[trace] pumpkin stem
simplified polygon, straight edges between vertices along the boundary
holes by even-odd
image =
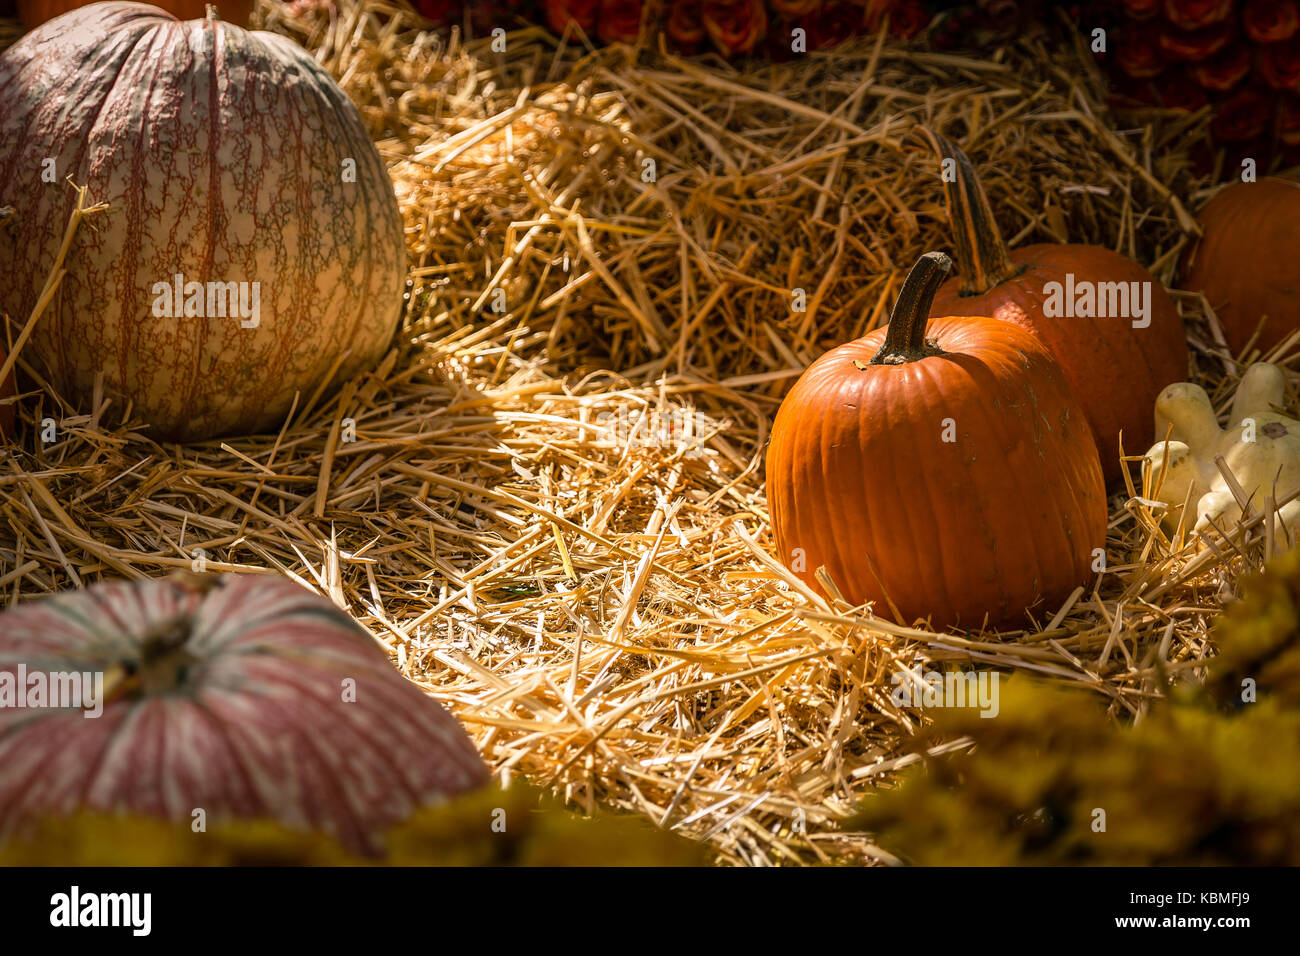
[[[220,19],[217,7],[215,4],[209,3],[205,5],[205,18],[209,20],[218,20]]]
[[[915,132],[925,138],[941,159],[942,181],[957,253],[964,275],[960,288],[960,295],[967,296],[982,294],[1025,270],[1013,262],[1006,244],[998,231],[991,205],[969,158],[951,141],[922,125],[918,125]]]
[[[930,252],[921,256],[908,274],[892,311],[884,343],[869,364],[903,364],[943,353],[935,343],[924,338],[933,296],[951,271],[952,260],[942,252]]]
[[[184,647],[191,637],[192,623],[187,617],[182,616],[162,623],[148,633],[141,644],[139,662],[136,669],[138,696],[149,696],[175,691],[185,679],[187,670],[200,659]]]

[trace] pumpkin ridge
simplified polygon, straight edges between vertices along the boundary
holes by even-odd
[[[933,544],[937,540],[933,527],[928,534],[924,519],[927,506],[936,500],[931,491],[929,468],[920,468],[916,476],[905,476],[895,467],[889,470],[892,483],[890,493],[874,500],[888,502],[904,502],[913,497],[922,507],[883,507],[887,514],[896,513],[901,520],[908,540]],[[888,442],[900,444],[897,460],[922,462],[931,457],[923,446],[923,429],[918,426],[917,418],[932,418],[937,426],[942,420],[943,410],[938,402],[929,401],[923,411],[920,406],[903,400],[899,389],[882,389],[889,404],[890,420],[894,425],[888,437]],[[919,549],[908,555],[909,565],[908,578],[930,588],[936,604],[949,600],[951,595],[951,568],[946,560],[926,564]],[[933,395],[926,390],[934,380],[935,363],[922,360],[911,362],[897,373],[909,375],[916,390],[932,399]],[[887,541],[876,535],[872,542],[873,552],[878,554]],[[923,492],[918,496],[918,486],[906,484],[906,477],[916,477]],[[890,526],[883,538],[899,533],[900,528]],[[904,614],[904,625],[911,626],[915,620]],[[889,596],[897,602],[900,596],[896,593]],[[887,586],[882,580],[878,585],[883,589]]]
[[[1048,461],[1039,419],[1040,399],[1031,381],[1026,387],[1023,394],[1014,396],[1021,404],[1017,407],[1016,422],[1010,416],[994,414],[991,406],[981,406],[988,414],[988,434],[999,435],[998,446],[1008,448],[1011,453],[1022,447],[1023,453],[1032,462],[1037,458],[1046,469],[1056,463]],[[1041,529],[1030,545],[1017,551],[1014,557],[1019,567],[1016,573],[1033,583],[1031,601],[1039,600],[1051,577],[1045,554],[1051,544],[1050,538],[1045,541]],[[996,513],[997,497],[1007,493],[1007,486],[1014,487],[1013,500],[1024,502],[1034,501],[1038,498],[1029,472],[1016,464],[1010,454],[1003,456],[1000,469],[1004,483],[990,488],[989,510]],[[1000,603],[1008,616],[1025,608],[1015,608],[1007,586],[1010,573],[993,576]],[[1024,353],[1007,352],[1002,361],[1027,368],[1033,360],[1024,358]],[[1047,501],[1038,503],[1050,508],[1056,504],[1054,493]],[[995,561],[1000,557],[991,545],[990,560]],[[1016,625],[1023,625],[1023,613],[1016,618]]]
[[[872,515],[871,503],[875,495],[885,494],[892,500],[899,500],[899,476],[895,473],[888,474],[890,485],[886,488],[881,486],[878,479],[873,488],[870,478],[870,471],[866,447],[852,448],[854,469],[860,489],[861,501],[867,516],[864,539],[857,548],[865,555],[878,551],[882,522]],[[842,536],[831,534],[828,539],[836,555],[837,565],[836,582],[852,602],[859,603],[872,602],[872,613],[880,617],[895,618],[895,612],[890,603],[896,596],[887,592],[882,582],[876,581],[880,596],[856,590],[847,578],[858,555],[850,553],[846,555],[840,545]],[[879,409],[878,414],[886,428],[899,421],[898,411],[886,393],[882,404],[875,396],[869,382],[859,400],[858,419],[864,435],[877,426],[873,406]],[[829,476],[823,487],[833,488],[833,473],[829,466],[832,456],[822,455],[822,471]],[[823,501],[823,513],[826,521],[834,521],[836,517],[830,505],[830,495],[826,495]],[[905,618],[900,623],[909,623]]]
[[[200,209],[199,214],[207,213],[208,226],[199,260],[199,275],[191,278],[200,282],[216,281],[216,255],[217,235],[225,232],[221,195],[221,170],[216,162],[221,146],[221,88],[217,68],[225,65],[226,46],[217,39],[221,32],[209,27],[212,21],[202,20],[197,30],[183,22],[179,27],[186,35],[186,46],[190,51],[190,67],[186,75],[195,84],[191,91],[198,95],[203,85],[207,86],[207,98],[196,95],[191,99],[197,103],[205,99],[209,116],[203,127],[205,140],[201,154],[208,169],[207,209]],[[190,370],[182,379],[182,389],[186,391],[181,407],[191,408],[202,407],[201,418],[205,419],[211,410],[212,398],[200,392],[203,379],[203,349],[190,349]],[[206,342],[212,330],[212,317],[205,312],[198,322],[203,330],[200,335]],[[207,56],[201,56],[193,50],[196,41]],[[177,316],[178,326],[187,321]],[[205,63],[207,70],[198,69]]]
[[[322,749],[313,735],[300,731],[298,736],[304,746],[308,747],[317,758],[323,777],[330,782],[342,803],[351,809],[353,821],[357,821],[357,831],[361,832],[359,821],[364,817],[365,789],[348,788],[349,780],[336,775],[337,760],[344,760],[347,753],[366,752],[383,746],[383,737],[367,732],[368,726],[349,719],[334,726],[329,741],[340,746],[329,750]],[[422,801],[427,795],[423,793],[417,780],[406,775],[401,765],[372,767],[372,772],[387,782],[388,786],[384,787],[389,801],[400,795],[406,798],[408,808]],[[331,696],[317,693],[321,682],[315,681],[301,685],[293,684],[320,707],[323,716],[340,703]],[[462,776],[462,768],[457,761],[455,772],[447,775],[454,778]],[[402,725],[395,722],[385,727],[393,732]],[[409,728],[403,728],[402,737],[408,736]],[[366,782],[377,784],[379,779],[372,779]],[[383,688],[374,688],[381,694]]]
[[[211,812],[282,818],[273,793],[274,783],[265,774],[267,761],[272,759],[270,738],[251,733],[249,728],[233,720],[230,713],[224,713],[214,705],[232,706],[231,695],[223,694],[210,701],[200,703],[194,711],[217,736],[205,738],[206,748],[193,768],[207,787],[215,783],[218,789],[209,802],[216,804]],[[224,753],[227,773],[214,773],[214,753]],[[295,808],[291,818],[298,826],[306,826],[310,823],[299,809]],[[239,788],[230,787],[230,771],[238,771]],[[293,765],[285,756],[285,748],[280,746],[280,759],[286,765]],[[213,744],[220,744],[225,750],[219,750]],[[296,793],[290,793],[288,799],[292,800]],[[276,710],[283,710],[278,701]],[[297,787],[296,775],[292,787]]]
[[[284,713],[282,723],[290,728],[287,737],[281,736],[277,739],[286,745],[282,749],[296,757],[295,764],[313,772],[297,778],[298,789],[303,798],[302,808],[308,827],[335,834],[341,840],[373,844],[361,823],[365,810],[356,802],[357,792],[348,788],[345,781],[333,773],[337,768],[310,733],[290,719],[291,715]],[[327,819],[324,808],[330,804],[329,795],[334,797],[333,803],[344,810],[343,819]],[[337,726],[331,729],[330,740],[338,740],[352,728]],[[391,778],[391,768],[371,767],[372,771]],[[284,710],[278,701],[276,709]],[[398,795],[389,793],[390,798]],[[409,810],[409,805],[401,809]]]
[[[894,435],[915,441],[911,409],[897,399],[895,390],[884,390],[886,420],[891,427],[891,440],[898,440]],[[896,469],[888,469],[891,485],[883,500],[894,502],[906,501],[916,490],[904,486],[904,476]],[[906,577],[916,581],[926,581],[930,576],[917,551],[909,555],[909,562]],[[908,540],[917,540],[917,523],[920,517],[907,507],[899,507],[896,513],[905,525]],[[882,595],[877,613],[884,612],[892,616],[893,611],[885,597],[897,603],[900,594],[889,592],[887,582],[878,579],[877,585]],[[897,529],[887,526],[882,535],[881,522],[873,521],[869,524],[872,530],[871,547],[878,554],[882,536],[895,534]],[[920,370],[925,363],[917,361],[897,370],[896,375],[911,375],[924,374]],[[870,522],[873,501],[878,499],[884,489],[876,488],[875,497],[867,497],[867,514]],[[901,612],[903,625],[910,626],[915,620],[905,612]],[[839,535],[831,534],[831,541],[838,541]],[[864,457],[868,449],[861,449],[858,454]],[[888,346],[882,345],[882,351]]]
[[[362,201],[355,205],[366,219],[359,232],[366,237],[382,235],[374,218],[378,211],[376,206],[382,203],[383,197],[368,194],[372,181],[380,178],[363,175],[359,172],[355,183],[351,184],[361,195]],[[340,105],[337,101],[340,95],[346,100],[346,94],[341,90],[317,87],[320,96],[312,96],[317,116],[324,122],[326,110],[338,114]],[[358,339],[364,323],[358,321],[349,325],[343,324],[336,331],[340,337],[341,349],[354,352],[359,346]],[[363,162],[380,167],[376,172],[385,177],[389,174],[382,158],[377,154],[353,157],[359,165]],[[364,284],[367,288],[374,282],[378,259],[372,257],[364,261]],[[315,74],[325,72],[313,59],[297,65],[300,69],[306,70],[312,79],[318,79]],[[368,132],[362,126],[353,131],[358,136],[368,137]],[[345,122],[353,124],[354,117],[346,115]],[[397,210],[395,200],[389,208],[390,213]],[[405,247],[399,252],[405,262]],[[402,227],[398,211],[397,215],[399,231]],[[350,259],[348,271],[352,271],[354,264]]]
[[[1052,524],[1061,552],[1073,567],[1073,577],[1082,580],[1087,576],[1088,563],[1080,557],[1083,553],[1081,549],[1074,546],[1075,542],[1074,534],[1069,521],[1071,515],[1083,515],[1088,513],[1088,497],[1085,492],[1086,484],[1079,476],[1072,475],[1054,495],[1052,513]],[[1104,533],[1099,546],[1104,549],[1105,541]],[[1058,424],[1058,428],[1064,431],[1064,427]]]
[[[847,494],[854,494],[853,487],[857,482],[846,476],[857,476],[858,481],[866,476],[860,453],[855,455],[853,466],[847,470],[847,475],[829,473],[824,466],[828,458],[827,452],[839,444],[844,429],[837,410],[836,415],[826,416],[818,423],[817,432],[822,453],[817,457],[823,466],[816,471],[816,482],[805,489],[805,495],[815,495],[814,487],[831,488],[843,485]],[[854,542],[833,537],[829,542],[829,550],[805,555],[808,576],[814,579],[819,566],[823,564],[841,591],[847,586],[841,583],[845,568],[849,567],[846,552],[854,550]],[[813,520],[822,520],[826,517],[824,497],[813,497],[819,503]],[[865,403],[858,389],[854,389],[853,394],[858,407],[856,411],[859,422]],[[836,401],[843,399],[842,388],[835,392]],[[856,596],[846,593],[846,598],[856,602]],[[792,503],[792,507],[799,507],[797,503]],[[825,548],[826,542],[820,542]]]
[[[1101,536],[1093,548],[1077,547],[1075,543],[1075,533],[1066,520],[1069,515],[1085,515],[1094,510],[1109,516],[1103,488],[1100,497],[1089,493],[1091,486],[1081,474],[1073,474],[1067,483],[1065,500],[1058,505],[1057,512],[1060,524],[1061,538],[1068,554],[1074,557],[1075,577],[1084,581],[1093,575],[1091,559],[1094,548],[1100,548],[1105,554],[1108,520],[1104,521]],[[1090,431],[1087,421],[1083,419],[1075,426],[1075,430]],[[1077,473],[1079,469],[1076,462],[1072,469]],[[1063,383],[1068,389],[1068,381]],[[1065,423],[1061,427],[1065,432]]]
[[[228,47],[222,40],[221,32],[212,25],[212,21],[206,18],[199,23],[197,30],[181,25],[181,29],[200,40],[208,54],[206,75],[208,120],[204,127],[207,134],[202,154],[207,167],[208,189],[206,208],[208,222],[203,250],[200,254],[197,280],[201,282],[216,281],[215,265],[217,236],[224,234],[228,227],[221,198],[221,171],[217,160],[221,147],[222,124],[220,76],[226,66]],[[201,349],[192,349],[190,373],[184,377],[185,398],[182,407],[195,407],[201,393],[203,353]],[[208,329],[212,319],[205,311],[202,321],[204,338],[208,338]],[[190,68],[196,86],[203,82],[200,70]],[[192,53],[196,66],[201,64]],[[210,406],[210,398],[202,403]]]
[[[1049,494],[1039,505],[1045,509],[1044,522],[1036,524],[1038,531],[1031,547],[1024,549],[1025,567],[1033,567],[1028,579],[1034,583],[1032,603],[1021,609],[1016,623],[1023,627],[1025,610],[1040,602],[1055,585],[1052,564],[1070,564],[1070,552],[1058,531],[1066,518],[1060,508],[1060,488],[1053,482],[1048,484]],[[1056,394],[1041,396],[1032,383],[1026,390],[1024,416],[1028,432],[1025,453],[1032,459],[1037,459],[1047,472],[1060,467],[1059,457],[1047,447],[1056,444],[1059,437],[1045,420],[1043,409],[1046,399],[1057,402],[1065,388],[1064,383],[1051,382],[1051,391]],[[1018,488],[1017,500],[1034,501],[1028,472],[1018,468],[1008,462],[1004,469],[1016,474]],[[1025,357],[1026,364],[1033,363],[1047,379],[1055,369],[1045,368],[1040,360]],[[999,582],[1005,586],[1005,575]]]
[[[974,507],[981,513],[996,514],[999,500],[1009,496],[1017,502],[1032,502],[1036,497],[1027,482],[1028,475],[1005,454],[999,464],[1000,483],[983,487],[979,462],[962,461],[966,487],[985,493]],[[996,409],[991,402],[977,402],[972,405],[983,417],[982,428],[968,430],[970,434],[990,435],[995,438],[987,444],[1013,451],[1023,443],[1033,455],[1032,412],[1015,405]],[[1020,549],[1009,558],[1018,566],[1013,572],[991,573],[985,577],[996,598],[996,609],[1014,614],[1013,601],[1006,585],[1012,575],[1041,582],[1047,576],[1040,550],[1041,541],[1035,540],[1032,546]],[[971,394],[993,395],[1000,399],[1015,398],[1033,405],[1032,394],[1013,396],[1008,394],[1002,377],[988,362],[966,354],[974,360],[959,363],[971,382]],[[983,522],[984,542],[990,573],[999,559],[997,539],[991,522]],[[1006,363],[1012,357],[999,351],[997,358]],[[984,449],[974,448],[975,456],[993,454]],[[1021,433],[1025,424],[1031,425],[1031,434],[1027,436]],[[976,366],[981,375],[977,377],[970,366]]]
[[[937,525],[933,521],[929,522],[932,529],[929,545],[945,557],[939,564],[941,587],[939,597],[942,599],[936,602],[939,606],[952,606],[957,598],[958,583],[954,578],[955,570],[946,559],[946,553],[942,546],[942,534]],[[923,383],[929,395],[943,395],[942,383],[938,377],[938,368],[936,363],[919,363],[927,382]],[[933,469],[923,468],[919,470],[926,489],[925,501],[932,502],[942,499],[944,489],[940,488],[937,496],[931,483]],[[914,451],[918,461],[923,460],[920,456],[919,435]],[[943,422],[941,416],[934,424]]]
[[[170,23],[147,25],[142,32],[130,34],[123,31],[123,59],[115,63],[113,83],[100,102],[100,114],[128,107],[133,111],[157,92],[166,61],[164,42],[169,39]],[[145,268],[139,230],[129,228],[118,255],[117,295],[127,312],[141,308],[139,279]],[[103,172],[87,162],[82,174],[87,187],[93,182],[102,187],[109,206],[108,215],[124,215],[128,223],[144,223],[155,214],[148,206],[145,191],[125,189],[119,194],[111,194],[112,174]],[[106,348],[99,326],[95,326],[95,334],[78,335],[77,340],[85,353],[116,352],[117,367],[123,376],[134,375],[150,379],[143,369],[133,368],[132,356],[140,350],[142,336],[137,333],[120,337],[116,349]],[[155,147],[149,140],[157,134],[156,124],[141,124],[138,139],[133,148],[124,143],[111,149],[113,160],[130,165],[132,181],[149,180],[149,159]],[[75,362],[66,351],[58,354],[61,383],[65,388],[71,386],[69,369]],[[111,130],[100,130],[98,118],[82,141],[86,147],[112,134]],[[150,64],[152,68],[144,94],[131,92]],[[77,329],[75,316],[62,309],[59,317],[74,333]],[[197,376],[193,369],[181,387],[188,389]],[[118,90],[124,79],[130,81],[125,90]],[[171,281],[171,272],[165,279]]]
[[[44,788],[40,787],[42,776],[46,771],[40,760],[33,755],[26,764],[27,773],[13,782],[12,792],[18,799],[6,799],[7,793],[0,785],[0,844],[13,833],[23,818],[23,807],[22,796],[37,796]],[[6,773],[18,761],[5,761]],[[0,746],[0,755],[4,754],[4,748]],[[17,725],[20,730],[22,725]]]
[[[113,762],[111,758],[116,757],[123,745],[123,739],[143,714],[144,710],[134,709],[122,709],[120,717],[110,726],[103,745],[92,752],[90,770],[85,776],[85,785],[80,791],[72,790],[76,797],[75,802],[93,806],[98,805],[95,794]],[[99,720],[103,720],[108,710],[107,705]]]
[[[229,753],[223,754],[224,760],[219,764],[215,758],[214,733],[220,731],[219,724],[197,696],[160,700],[152,712],[159,724],[159,751],[166,754],[167,765],[160,775],[176,782],[172,789],[163,792],[171,797],[171,804],[160,808],[167,818],[180,822],[190,818],[194,808],[179,798],[184,786],[196,787],[201,781],[212,780],[219,781],[221,797],[216,802],[235,808],[248,805],[249,784],[244,766],[234,763]],[[192,727],[191,740],[203,733],[206,746],[201,753],[167,732],[168,728],[182,723],[182,719]]]
[[[108,104],[112,99],[121,76],[120,60],[115,57],[111,61],[113,68],[95,114],[90,122],[88,135],[77,142],[73,160],[69,167],[78,173],[77,182],[89,190],[91,171],[90,145]],[[77,341],[88,345],[89,336],[80,334],[78,329],[66,318],[63,310],[53,308],[66,294],[66,275],[44,315],[47,329],[53,325],[52,347],[60,368],[66,367],[68,347]],[[63,202],[54,201],[53,221],[44,231],[47,235],[56,231],[58,222],[67,222],[75,205],[72,195],[72,187],[69,183]],[[60,112],[60,118],[70,118],[77,107],[69,102]],[[59,246],[55,245],[48,267],[43,270],[46,274],[53,268]],[[38,108],[28,114],[33,121],[27,126],[35,125],[41,114]],[[74,237],[74,243],[69,249],[69,256],[73,255],[81,244],[78,237]],[[122,54],[129,57],[133,45],[123,42]],[[31,306],[26,312],[35,306],[36,300],[29,296]],[[59,386],[63,385],[62,376],[56,376]],[[106,215],[113,215],[111,204]]]
[[[118,271],[120,286],[118,293],[119,300],[128,305],[134,301],[139,289],[131,281],[137,281],[145,268],[142,237],[139,229],[128,229],[122,252],[122,267]],[[135,39],[134,48],[147,39],[145,62],[153,62],[154,68],[150,75],[145,100],[152,99],[160,84],[165,57],[161,46],[173,29],[169,23],[155,24]],[[141,126],[140,138],[130,159],[133,181],[149,180],[149,157],[153,150],[146,138],[156,138],[157,130],[153,123]],[[147,205],[145,190],[126,189],[118,201],[125,203],[128,222],[143,223],[153,214]],[[125,376],[132,367],[132,355],[140,347],[139,334],[120,337],[117,350],[117,366]],[[101,333],[92,344],[88,335],[84,344],[86,352],[105,350]],[[198,377],[196,365],[181,386],[190,394]],[[60,368],[67,370],[71,363],[70,356],[59,356]],[[105,105],[113,101],[111,93],[103,99]],[[94,130],[86,141],[92,141]],[[86,174],[88,181],[90,173],[88,168]],[[144,73],[143,62],[139,69]]]
[[[907,376],[914,388],[918,382],[926,388],[931,380],[926,360],[947,355],[936,343],[939,333],[929,336],[928,304],[942,280],[951,271],[951,259],[940,253],[929,253],[921,257],[905,279],[883,332],[883,343],[870,361],[870,365],[894,365],[897,369],[892,376]],[[926,460],[920,454],[920,429],[915,426],[912,406],[901,402],[900,389],[885,390],[885,421],[894,435],[900,436],[911,445],[912,461]],[[936,574],[922,562],[920,549],[911,552],[911,578],[933,588]],[[921,517],[907,507],[899,507],[896,513],[902,519],[909,540],[917,541]],[[897,469],[889,469],[894,487],[885,501],[906,502],[916,489],[901,487],[903,477]],[[879,522],[870,520],[874,498],[869,493],[864,497],[871,535],[870,552],[880,553]],[[890,594],[884,580],[877,580],[885,610],[892,614],[889,601],[897,603],[898,595]],[[950,590],[947,579],[951,569],[940,567],[938,576],[946,599]],[[840,535],[831,535],[832,542],[838,547]],[[857,453],[860,461],[865,451],[860,444]],[[845,570],[853,565],[845,562]],[[870,431],[860,431],[865,437]]]
[[[273,815],[273,810],[258,789],[257,776],[246,754],[237,743],[234,733],[237,725],[225,720],[202,699],[195,698],[195,722],[202,721],[208,728],[209,748],[202,761],[202,767],[214,769],[213,777],[224,782],[231,811],[252,815]],[[212,756],[218,749],[211,744],[221,744],[223,748],[225,772],[221,773]],[[236,774],[235,780],[240,785],[237,789],[230,786],[232,774]]]

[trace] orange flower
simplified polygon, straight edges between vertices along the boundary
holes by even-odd
[[[1278,115],[1278,130],[1279,136],[1284,143],[1290,146],[1300,145],[1300,98],[1286,95],[1279,106]]]
[[[1206,61],[1196,64],[1192,71],[1192,75],[1203,88],[1214,91],[1223,92],[1234,88],[1249,74],[1252,63],[1252,55],[1249,47],[1242,45],[1231,47]]]
[[[702,20],[704,28],[719,50],[727,55],[749,52],[766,35],[767,17],[762,0],[705,0],[702,10]]]
[[[877,33],[888,16],[889,32],[896,37],[907,38],[919,33],[928,23],[930,18],[923,4],[916,0],[868,0],[865,9],[865,33]],[[1001,14],[1000,9],[988,15],[996,16]],[[1009,3],[1014,12],[1015,2]]]
[[[1157,45],[1146,32],[1138,32],[1122,37],[1116,48],[1116,63],[1124,74],[1135,79],[1146,79],[1160,74],[1164,68],[1165,62]]]
[[[1257,43],[1272,43],[1287,40],[1300,28],[1300,13],[1294,0],[1248,0],[1243,12],[1242,23],[1247,36]]]
[[[604,42],[616,42],[635,43],[640,33],[643,5],[641,0],[601,0],[597,34]]]
[[[704,39],[706,34],[702,19],[702,0],[673,0],[667,23],[667,33],[679,45],[688,50],[696,48]]]
[[[1207,93],[1183,71],[1179,69],[1162,78],[1158,84],[1158,94],[1162,105],[1168,108],[1182,109],[1193,112],[1208,103]]]
[[[890,14],[890,33],[896,37],[907,39],[914,36],[921,32],[930,22],[930,15],[921,0],[901,0]]]
[[[867,30],[874,33],[882,25],[883,11],[877,10],[881,17],[873,27],[864,21],[871,15],[871,10],[864,11],[851,2],[830,2],[815,15],[804,18],[802,22],[807,28],[809,49],[827,49]]]
[[[552,31],[558,35],[562,35],[571,22],[590,35],[597,22],[598,0],[546,0],[545,4],[547,20]]]
[[[1250,140],[1264,132],[1272,119],[1273,109],[1272,100],[1253,88],[1244,88],[1217,106],[1211,125],[1211,133],[1216,142],[1223,143]]]
[[[1168,59],[1193,62],[1198,62],[1208,59],[1223,50],[1232,38],[1232,30],[1226,23],[1190,31],[1166,28],[1160,32],[1158,42],[1162,52]]]
[[[822,0],[770,0],[770,4],[774,12],[789,18],[797,18],[815,11],[821,4]]]
[[[1186,30],[1194,30],[1220,23],[1227,19],[1232,12],[1233,0],[1165,0],[1165,15],[1175,27]]]
[[[1259,72],[1271,88],[1300,94],[1300,39],[1294,38],[1290,41],[1265,47],[1260,55]]]
[[[1126,13],[1130,18],[1139,20],[1148,19],[1156,15],[1160,10],[1163,0],[1123,0],[1123,6]]]

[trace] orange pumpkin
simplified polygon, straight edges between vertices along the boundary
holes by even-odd
[[[1058,366],[1035,338],[1015,324],[982,317],[927,318],[933,295],[952,265],[946,255],[930,252],[916,264],[903,286],[888,327],[831,350],[809,366],[778,409],[767,456],[767,490],[772,527],[781,559],[812,588],[822,591],[815,572],[822,565],[844,596],[855,604],[874,602],[877,616],[889,616],[892,604],[905,622],[928,616],[935,628],[1024,622],[1024,610],[1042,598],[1050,609],[1089,577],[1094,549],[1104,547],[1107,511],[1100,463],[1084,416]]]
[[[1218,316],[1227,344],[1238,355],[1259,331],[1252,346],[1266,353],[1300,327],[1300,271],[1295,262],[1300,243],[1300,181],[1267,176],[1253,183],[1238,183],[1221,190],[1199,214],[1203,236],[1183,262],[1183,285],[1187,290],[1203,292]]]
[[[217,8],[220,19],[245,27],[250,23],[254,0],[222,0],[218,3],[211,0],[156,0],[152,5],[182,20],[203,19],[206,14],[206,8],[210,3]],[[71,10],[86,6],[95,0],[17,0],[17,8],[20,20],[27,29],[32,29]]]
[[[1017,324],[1036,336],[1061,366],[1084,411],[1096,441],[1107,483],[1121,477],[1120,433],[1127,453],[1139,452],[1154,440],[1150,409],[1164,386],[1187,378],[1189,353],[1181,319],[1164,287],[1141,265],[1104,247],[1074,244],[1033,244],[1010,252],[998,231],[988,198],[967,156],[951,142],[926,128],[919,128],[945,163],[944,186],[963,280],[951,279],[935,296],[932,315],[970,314],[992,317]],[[1075,291],[1092,295],[1091,311],[1127,314],[1087,315],[1072,306],[1078,301]],[[1135,319],[1130,295],[1135,292],[1146,302],[1144,318]],[[1128,303],[1128,309],[1115,309],[1122,296]]]

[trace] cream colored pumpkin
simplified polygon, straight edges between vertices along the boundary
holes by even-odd
[[[1170,437],[1154,445],[1145,455],[1144,472],[1157,487],[1155,497],[1169,505],[1164,521],[1171,529],[1177,526],[1185,504],[1195,511],[1196,519],[1187,526],[1205,532],[1213,523],[1226,532],[1243,516],[1225,476],[1215,462],[1221,456],[1255,512],[1263,512],[1266,496],[1279,500],[1300,488],[1300,421],[1281,413],[1285,402],[1285,377],[1280,367],[1259,362],[1248,369],[1238,386],[1227,427],[1220,429],[1207,393],[1199,386],[1184,381],[1166,387],[1157,398],[1155,409],[1156,435]],[[1279,508],[1279,517],[1295,537],[1300,528],[1300,498]]]
[[[326,386],[368,372],[389,349],[400,320],[406,268],[403,221],[386,168],[354,103],[320,64],[288,38],[212,19],[180,21],[158,8],[136,3],[94,3],[45,23],[0,55],[0,208],[12,207],[0,231],[0,312],[25,323],[59,255],[76,197],[66,178],[109,207],[77,230],[67,250],[63,278],[23,352],[63,397],[89,414],[106,398],[115,401],[109,420],[129,412],[156,440],[199,441],[222,435],[275,430]]]

